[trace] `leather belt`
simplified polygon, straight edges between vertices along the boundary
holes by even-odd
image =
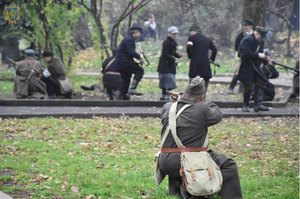
[[[205,147],[189,147],[185,148],[161,148],[161,152],[168,153],[172,153],[187,152],[194,152],[207,151],[207,148]]]
[[[119,72],[107,71],[106,74],[116,75],[120,75],[120,73]]]

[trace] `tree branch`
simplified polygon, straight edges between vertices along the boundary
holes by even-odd
[[[290,23],[287,17],[283,15],[279,12],[278,12],[268,9],[265,10],[283,19],[286,23]]]
[[[139,9],[144,6],[152,0],[142,0],[142,2],[140,2],[137,6],[132,8],[130,11],[131,12],[129,12],[124,16],[123,17],[122,21],[124,19],[129,15],[135,12]]]
[[[86,8],[90,13],[91,11],[91,10],[84,2],[84,0],[80,0],[82,1],[80,2],[82,6]]]

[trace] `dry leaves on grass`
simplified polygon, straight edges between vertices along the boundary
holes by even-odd
[[[73,186],[72,185],[71,190],[73,193],[78,193],[79,192],[79,188],[75,186]]]

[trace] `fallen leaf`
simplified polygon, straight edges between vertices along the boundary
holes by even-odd
[[[93,194],[91,195],[89,195],[84,198],[86,199],[91,199],[95,197],[95,195]]]
[[[79,190],[80,189],[74,186],[72,186],[71,189],[72,192],[77,193],[78,193]]]

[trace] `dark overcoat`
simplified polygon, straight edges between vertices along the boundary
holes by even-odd
[[[235,51],[238,51],[240,43],[242,40],[246,35],[247,34],[243,31],[244,32],[239,33],[236,38],[234,46],[235,47]]]
[[[163,42],[161,55],[159,61],[159,63],[157,71],[160,73],[169,73],[176,74],[176,62],[175,57],[180,59],[180,55],[176,52],[177,50],[177,44],[175,40],[168,36],[166,40]]]
[[[178,118],[176,128],[177,134],[183,145],[187,147],[202,147],[205,141],[206,136],[208,132],[208,127],[220,122],[223,116],[222,112],[216,104],[209,102],[197,102],[185,98],[181,98],[178,104],[177,111],[186,104],[191,104],[192,106],[184,110]],[[214,161],[220,166],[223,178],[223,189],[217,194],[226,199],[238,199],[242,198],[241,188],[240,185],[237,168],[235,162],[231,159],[222,154],[217,154],[211,151],[208,153],[210,153]],[[181,167],[180,162],[180,153],[161,153],[159,157],[159,166],[163,173],[169,176],[169,191],[170,195],[180,194],[184,198],[186,193],[179,190],[182,188],[182,183],[179,171]],[[163,127],[161,133],[162,138],[165,130],[169,124],[169,119],[168,115],[172,102],[168,102],[163,107],[161,117]],[[163,145],[163,148],[177,148],[176,144],[171,133],[169,133]]]
[[[252,86],[255,74],[256,72],[262,79],[266,80],[266,79],[260,67],[261,63],[267,63],[267,61],[264,61],[259,58],[258,53],[263,53],[264,45],[264,41],[259,42],[255,37],[253,32],[252,34],[246,36],[241,42],[239,48],[238,55],[241,59],[241,64],[240,69],[238,75],[238,80],[240,80],[246,87],[250,87]]]
[[[136,65],[137,64],[134,60],[133,58],[140,59],[140,55],[135,51],[136,47],[135,45],[135,41],[132,35],[128,35],[124,37],[124,38],[121,42],[118,49],[116,56],[116,63],[118,70],[118,71],[122,71],[125,68],[129,68]]]
[[[205,78],[211,78],[212,74],[210,66],[210,60],[214,61],[217,54],[217,49],[215,45],[213,44],[212,40],[200,33],[196,33],[198,34],[192,35],[188,38],[188,44],[193,44],[191,45],[187,45],[187,51],[188,57],[191,61],[190,60],[189,77],[192,78],[198,76]],[[212,50],[211,55],[209,58],[209,50]]]

